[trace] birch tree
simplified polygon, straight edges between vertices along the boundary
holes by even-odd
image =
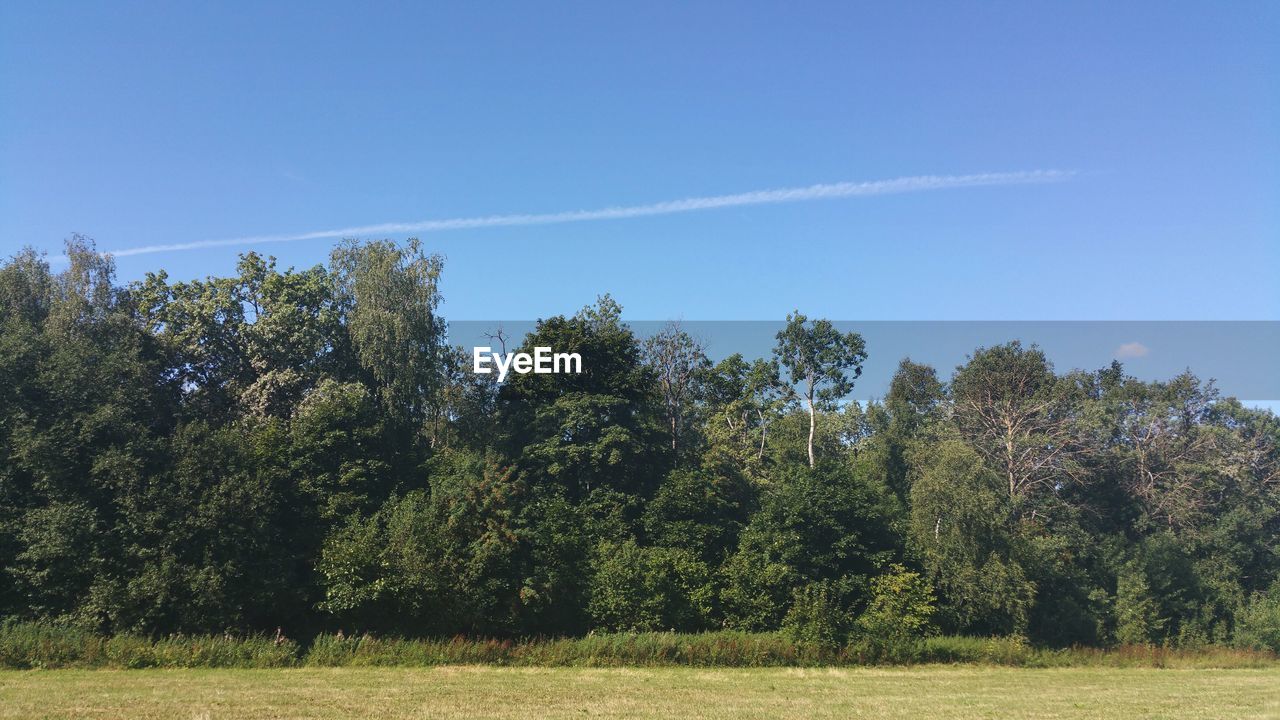
[[[662,331],[645,340],[643,347],[644,361],[653,369],[662,398],[672,451],[677,451],[682,445],[688,428],[693,422],[693,410],[699,397],[705,374],[712,366],[701,343],[682,329],[679,324],[674,322],[668,324]]]
[[[867,356],[863,339],[858,333],[840,333],[828,320],[810,320],[798,311],[788,315],[786,327],[778,333],[774,356],[780,367],[786,371],[789,391],[802,402],[809,415],[809,426],[807,450],[809,466],[815,466],[814,441],[818,411],[832,406],[852,391],[854,380],[861,375],[862,365]]]

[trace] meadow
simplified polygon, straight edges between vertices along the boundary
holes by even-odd
[[[1236,718],[1240,720],[1280,717],[1280,668],[1205,670],[1085,667],[1038,669],[967,666],[921,666],[905,668],[508,668],[484,666],[451,666],[428,668],[354,668],[0,671],[0,718],[226,718],[548,718],[617,717],[640,718],[950,718],[1116,718]]]

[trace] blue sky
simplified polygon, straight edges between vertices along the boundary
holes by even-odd
[[[103,250],[433,219],[594,209],[843,181],[1052,169],[1076,173],[1064,181],[749,206],[576,224],[476,228],[421,235],[429,247],[446,255],[444,312],[453,319],[530,318],[572,311],[608,290],[635,319],[776,319],[791,309],[838,319],[1280,319],[1280,3],[573,3],[75,3],[9,1],[0,6],[0,254],[29,244],[56,252],[72,231],[92,236]],[[163,268],[177,279],[229,272],[246,245],[120,257],[123,281]],[[286,266],[322,263],[332,242],[324,239],[260,246]]]

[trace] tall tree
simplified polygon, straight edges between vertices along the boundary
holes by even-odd
[[[1044,354],[1038,347],[1025,348],[1015,341],[990,348],[980,348],[956,372],[951,382],[956,424],[967,441],[1005,480],[1008,496],[1020,505],[1057,494],[1067,480],[1082,477],[1078,461],[1083,450],[1078,419],[1080,397],[1069,383],[1060,381]]]
[[[948,440],[920,448],[916,461],[916,476],[912,482],[910,538],[932,582],[942,591],[944,618],[952,632],[1020,633],[1025,632],[1035,589],[1017,559],[1017,536],[1010,530],[1011,501],[1002,488],[1002,478],[986,466],[973,450],[960,441]]]
[[[564,489],[573,499],[580,499],[600,488],[647,495],[664,474],[668,454],[661,449],[669,440],[657,425],[655,387],[652,372],[641,363],[639,344],[630,328],[621,321],[621,307],[607,295],[570,318],[559,316],[539,321],[536,330],[528,336],[519,351],[531,352],[534,347],[542,346],[582,355],[582,373],[538,374],[511,374],[499,390],[498,408],[505,448],[521,470],[532,473],[535,484],[548,481]]]
[[[333,251],[331,263],[336,282],[338,299],[346,315],[346,325],[355,355],[364,374],[377,390],[388,412],[417,431],[423,431],[433,404],[439,401],[438,392],[443,382],[448,365],[444,322],[436,315],[440,299],[438,281],[443,263],[441,256],[426,254],[415,238],[402,245],[384,241],[360,244],[353,241],[344,242]]]
[[[854,380],[861,375],[862,365],[867,356],[863,338],[857,333],[839,333],[828,320],[810,320],[798,312],[788,315],[786,327],[778,333],[774,354],[776,361],[787,371],[790,389],[794,392],[797,385],[801,388],[798,392],[809,414],[808,455],[809,467],[815,466],[814,439],[818,410],[828,408],[852,391]]]
[[[871,464],[897,494],[905,500],[909,489],[907,452],[911,445],[924,430],[927,425],[940,419],[942,415],[940,411],[946,398],[945,389],[932,367],[914,362],[907,358],[900,362],[883,404],[869,403],[867,414],[868,423],[871,427],[869,442],[865,443],[866,452],[860,452],[860,460]]]
[[[717,363],[707,374],[703,387],[706,419],[703,427],[708,443],[704,464],[723,468],[727,472],[742,472],[751,478],[760,476],[764,462],[770,427],[785,407],[785,394],[776,362],[759,359],[749,363],[739,354],[734,354]]]
[[[653,369],[663,401],[672,450],[677,452],[694,420],[693,415],[696,404],[700,397],[705,376],[711,364],[701,343],[682,329],[679,324],[674,322],[668,324],[662,331],[646,339],[643,345],[644,360]]]

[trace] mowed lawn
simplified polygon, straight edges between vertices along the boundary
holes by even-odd
[[[0,672],[0,718],[255,718],[764,718],[1112,718],[1129,720],[1135,718],[1280,718],[1280,669],[1188,670],[1083,668],[1028,669],[963,666],[892,669],[699,669],[689,668],[601,669],[466,667],[239,670],[72,670]]]

